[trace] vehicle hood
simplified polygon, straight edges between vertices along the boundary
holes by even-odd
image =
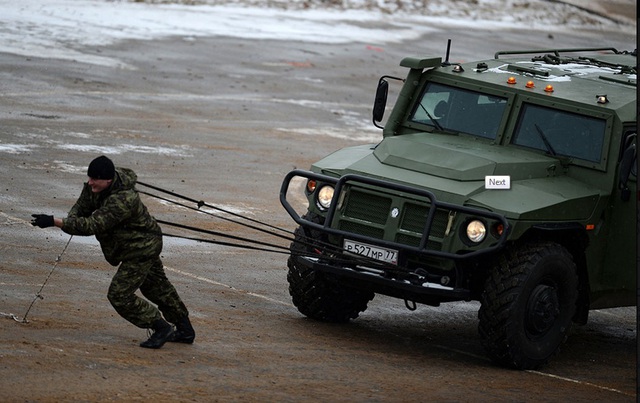
[[[510,175],[512,180],[528,179],[549,176],[549,170],[557,165],[558,160],[543,155],[519,150],[502,146],[492,145],[483,140],[477,140],[467,137],[433,134],[426,135],[423,133],[417,134],[387,137],[375,148],[374,155],[382,164],[458,181],[484,181],[487,175]]]

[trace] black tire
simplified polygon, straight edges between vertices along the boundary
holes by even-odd
[[[578,293],[578,277],[572,255],[561,245],[549,242],[542,242],[525,246],[506,253],[499,260],[486,282],[481,298],[481,307],[478,314],[479,320],[479,333],[484,348],[491,359],[497,364],[518,369],[534,369],[546,364],[553,355],[557,354],[561,346],[567,339],[575,312]]]
[[[295,232],[295,239],[290,248],[292,255],[288,260],[288,272],[287,279],[289,283],[289,290],[293,303],[301,313],[308,317],[325,322],[344,323],[358,317],[360,313],[366,310],[368,302],[373,299],[375,293],[343,286],[323,273],[303,267],[296,262],[295,255],[302,254],[316,253],[321,250],[321,246],[314,247],[308,244],[314,240],[323,240],[317,230],[305,235],[305,229],[300,227]],[[316,222],[320,221],[320,217],[309,214],[309,219]]]

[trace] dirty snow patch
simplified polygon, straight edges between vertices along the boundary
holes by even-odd
[[[28,152],[32,151],[33,147],[32,145],[16,144],[0,144],[0,153],[17,154],[25,153]]]

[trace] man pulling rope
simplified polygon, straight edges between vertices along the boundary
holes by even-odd
[[[80,196],[65,218],[57,218],[51,215],[33,214],[32,225],[42,228],[57,227],[69,235],[96,236],[106,260],[112,265],[119,267],[111,282],[108,292],[108,299],[118,314],[136,326],[154,330],[149,339],[140,343],[141,347],[157,349],[162,347],[167,341],[192,344],[195,338],[195,332],[188,317],[189,313],[174,287],[166,276],[160,256],[162,249],[162,232],[156,220],[151,216],[134,187],[138,176],[131,169],[115,167],[112,161],[104,155],[92,160],[88,168],[88,181],[84,186]],[[152,304],[134,294],[138,289]],[[176,331],[170,323],[176,324]]]

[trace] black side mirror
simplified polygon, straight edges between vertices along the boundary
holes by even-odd
[[[383,78],[380,78],[376,92],[373,108],[373,124],[379,128],[384,128],[378,124],[378,122],[381,122],[384,116],[387,101],[389,85],[387,81]]]

